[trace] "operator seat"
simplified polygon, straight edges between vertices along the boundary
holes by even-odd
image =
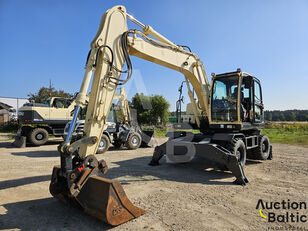
[[[244,104],[244,97],[243,88],[241,88],[240,105],[241,103],[240,112],[240,116],[242,121],[244,122],[248,118],[247,114],[247,110],[244,105],[243,102]],[[232,92],[232,97],[235,99],[237,99],[238,91],[238,87],[235,87],[234,90],[233,94]]]

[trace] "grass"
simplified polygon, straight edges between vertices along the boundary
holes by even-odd
[[[267,135],[272,143],[282,143],[289,144],[304,145],[308,145],[308,123],[293,123],[287,122],[289,123],[279,122],[272,122],[266,124],[265,129],[263,129],[262,133]]]
[[[167,130],[162,128],[155,128],[154,131],[154,136],[157,137],[165,137],[165,136],[167,132]]]
[[[166,137],[166,133],[169,132],[173,131],[177,131],[178,129],[174,129],[158,128],[154,128],[154,133],[155,137]],[[186,132],[199,133],[200,133],[200,131],[196,129],[185,129]],[[179,129],[179,130],[183,130],[184,129]]]
[[[269,138],[272,144],[273,143],[283,143],[287,144],[304,145],[308,145],[308,123],[292,122],[268,122],[270,123],[266,123],[265,128],[262,130],[262,134],[266,134]],[[155,137],[165,137],[167,131],[172,131],[165,128],[156,128],[154,129],[155,133]],[[188,130],[197,133],[198,133],[198,130]]]

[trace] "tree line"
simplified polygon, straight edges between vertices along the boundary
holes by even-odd
[[[69,98],[73,97],[73,95],[64,91],[65,90],[57,90],[53,87],[51,86],[49,87],[41,87],[38,91],[37,93],[29,93],[28,96],[29,98],[27,99],[31,102],[40,103],[45,103],[48,98],[51,97],[60,97]]]
[[[170,105],[164,97],[160,95],[147,96],[142,93],[140,94],[139,95],[138,93],[133,96],[131,104],[132,108],[136,109],[137,111],[137,119],[139,124],[144,124],[153,125],[164,124],[168,122],[169,116],[169,109]]]
[[[308,110],[285,110],[283,111],[279,110],[275,110],[269,111],[271,110],[268,110],[264,111],[264,117],[266,121],[308,121]]]

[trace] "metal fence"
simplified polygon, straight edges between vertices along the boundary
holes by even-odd
[[[23,106],[24,104],[29,102],[30,101],[26,98],[12,97],[4,97],[0,96],[0,102],[3,103],[7,104],[7,105],[11,106],[10,111],[9,109],[10,117],[12,117],[12,116],[17,118],[19,108]]]

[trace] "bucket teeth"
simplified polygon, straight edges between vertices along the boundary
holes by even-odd
[[[146,213],[146,211],[133,205],[126,195],[123,188],[120,183],[120,182],[93,175],[87,178],[80,191],[76,197],[70,194],[67,186],[67,182],[66,178],[61,176],[61,169],[59,166],[55,166],[53,170],[52,180],[50,186],[50,191],[52,195],[63,202],[72,204],[82,208],[87,213],[111,225],[116,226],[138,217]]]

